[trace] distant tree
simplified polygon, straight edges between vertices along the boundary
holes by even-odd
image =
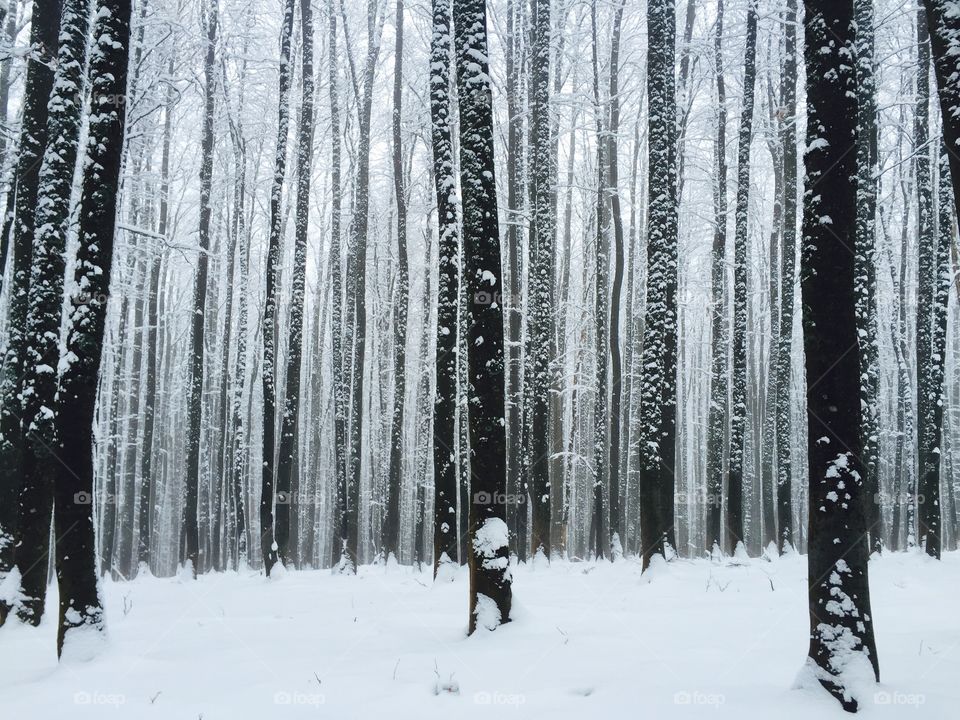
[[[294,261],[288,329],[286,379],[277,467],[277,495],[287,501],[276,506],[276,538],[280,562],[289,563],[297,541],[295,537],[291,546],[291,530],[296,526],[291,521],[292,512],[301,502],[299,487],[299,479],[295,477],[297,446],[301,421],[301,368],[303,360],[303,336],[306,272],[314,125],[313,23],[311,3],[307,0],[301,0],[301,95],[300,120],[297,129],[296,176],[297,184],[295,216]]]
[[[805,46],[807,101],[806,176],[817,191],[805,193],[801,271],[807,387],[809,502],[808,566],[810,638],[808,661],[811,673],[849,712],[859,708],[851,682],[867,672],[880,679],[870,603],[861,450],[859,393],[850,390],[859,387],[859,355],[849,351],[857,346],[855,275],[856,194],[857,159],[849,144],[856,138],[857,112],[855,50],[854,0],[806,0]]]
[[[185,530],[182,560],[194,576],[205,570],[200,555],[199,498],[201,424],[203,412],[203,395],[205,344],[204,340],[210,241],[212,176],[215,140],[214,129],[216,94],[216,49],[218,25],[218,0],[208,0],[205,22],[203,137],[201,143],[200,196],[197,267],[194,283],[193,312],[191,316],[186,480],[183,517]]]

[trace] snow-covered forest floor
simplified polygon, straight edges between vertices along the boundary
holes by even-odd
[[[655,567],[643,578],[638,562],[564,563],[515,569],[514,622],[494,632],[465,637],[467,574],[461,571],[453,582],[433,584],[429,573],[398,567],[363,567],[357,577],[331,575],[328,571],[291,572],[269,581],[256,572],[202,575],[196,582],[149,578],[105,585],[110,645],[95,661],[57,665],[55,604],[38,631],[12,622],[0,630],[0,718],[168,718],[209,720],[251,718],[491,718],[577,718],[622,716],[652,718],[848,718],[825,693],[793,689],[807,651],[806,558],[792,556],[773,560],[745,560],[743,564],[679,560]],[[960,590],[960,553],[946,553],[941,564],[920,555],[893,554],[871,561],[871,588],[883,683],[871,689],[862,709],[866,717],[953,718],[960,703],[960,616],[955,609]]]

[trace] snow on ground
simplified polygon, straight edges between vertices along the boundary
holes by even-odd
[[[71,718],[201,719],[366,718],[606,718],[850,718],[821,691],[792,689],[807,653],[806,558],[794,556],[772,561],[752,560],[736,564],[678,560],[656,567],[644,578],[635,560],[599,564],[564,562],[515,569],[514,623],[467,639],[467,577],[462,570],[453,582],[433,586],[429,573],[404,568],[362,567],[358,577],[335,576],[326,571],[290,572],[272,582],[253,572],[207,575],[195,581],[147,578],[105,585],[111,643],[95,661],[56,665],[54,610],[38,630],[12,624],[0,629],[0,720],[25,717],[35,720]],[[947,720],[960,717],[960,612],[960,553],[949,553],[939,565],[918,554],[886,556],[871,562],[871,586],[883,683],[864,701],[863,717]]]

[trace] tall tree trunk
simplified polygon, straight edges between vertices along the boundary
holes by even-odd
[[[491,80],[489,74],[485,0],[454,0],[456,69],[461,136],[460,151],[463,210],[464,273],[470,301],[467,314],[468,398],[473,498],[470,504],[470,583],[469,634],[479,627],[491,630],[510,620],[511,596],[508,537],[504,504],[484,500],[506,492],[506,439],[503,421],[505,408],[503,307],[501,303],[481,303],[475,299],[481,294],[502,291],[501,255],[496,198]]]
[[[597,19],[597,1],[591,2],[592,61],[597,153],[597,188],[595,218],[595,275],[594,298],[595,340],[595,365],[594,440],[593,454],[594,464],[592,526],[591,539],[595,557],[603,558],[608,548],[608,538],[605,530],[603,497],[606,480],[609,474],[608,435],[608,371],[607,366],[608,340],[608,325],[607,310],[609,306],[608,289],[609,263],[606,218],[606,185],[608,181],[606,152],[608,148],[603,136],[604,128],[602,102],[600,91],[599,50],[599,37]]]
[[[608,163],[609,187],[614,243],[614,273],[610,306],[610,332],[609,336],[611,401],[610,410],[609,478],[610,536],[610,553],[613,560],[622,554],[622,521],[620,505],[620,478],[622,411],[622,371],[620,325],[620,310],[624,273],[624,235],[619,193],[618,142],[620,118],[619,73],[620,37],[625,0],[615,8],[610,60],[610,106]]]
[[[259,510],[261,536],[260,540],[265,572],[268,577],[279,559],[274,524],[275,483],[277,350],[278,328],[278,272],[283,232],[282,194],[286,171],[287,138],[289,127],[289,101],[292,70],[291,56],[292,36],[295,8],[295,0],[285,0],[281,25],[280,45],[278,129],[274,159],[270,206],[270,227],[267,256],[265,305],[262,332],[263,354],[262,385],[263,399],[261,492]],[[284,504],[288,498],[280,498]]]
[[[882,532],[880,508],[879,461],[879,347],[876,286],[876,210],[878,185],[877,174],[877,109],[873,67],[874,59],[873,0],[856,0],[857,84],[858,103],[857,130],[857,210],[855,287],[857,302],[857,317],[860,365],[861,430],[862,456],[864,468],[865,508],[870,550],[878,552],[882,549]]]
[[[218,0],[209,0],[206,21],[206,48],[204,66],[204,103],[203,136],[201,143],[200,202],[197,267],[194,283],[193,315],[191,319],[187,454],[186,484],[184,510],[185,543],[182,559],[194,576],[205,569],[199,546],[199,508],[200,444],[203,396],[205,344],[204,336],[210,239],[211,197],[214,145],[216,47],[218,19]]]
[[[347,383],[343,343],[345,336],[343,309],[345,305],[343,290],[341,216],[342,191],[341,184],[341,157],[337,25],[334,0],[328,0],[328,57],[331,133],[331,249],[330,253],[332,304],[331,322],[332,356],[332,379],[334,398],[334,478],[335,482],[334,501],[334,538],[332,560],[334,567],[342,571],[352,569],[352,562],[347,553],[348,535],[346,442],[347,426]]]
[[[952,178],[960,178],[960,84],[956,81],[960,70],[960,15],[957,11],[955,0],[923,0],[928,27],[943,123],[943,133],[947,149]],[[956,214],[960,218],[960,181],[954,180],[953,185],[953,195]]]
[[[307,237],[309,226],[309,214],[314,127],[313,26],[312,11],[309,0],[301,0],[301,76],[302,90],[300,120],[298,131],[296,169],[297,183],[293,276],[291,291],[287,349],[286,384],[277,470],[276,540],[280,562],[287,563],[290,559],[291,511],[294,505],[301,502],[300,493],[291,494],[300,428],[301,369],[303,354],[303,319],[305,296]]]
[[[367,53],[363,81],[363,94],[358,103],[358,124],[357,177],[354,193],[353,213],[348,264],[348,307],[350,330],[349,343],[353,348],[350,385],[351,393],[351,407],[348,445],[347,450],[348,465],[346,553],[354,567],[359,560],[359,537],[361,468],[365,440],[363,431],[365,414],[364,393],[367,324],[366,311],[366,284],[369,211],[371,122],[374,78],[380,46],[379,0],[368,0],[367,27]]]
[[[526,363],[530,371],[530,445],[531,463],[529,472],[531,507],[531,556],[535,558],[539,552],[549,559],[551,550],[550,535],[551,508],[550,497],[550,448],[549,437],[551,365],[554,353],[554,338],[552,320],[554,309],[553,293],[554,259],[556,250],[553,187],[555,180],[554,158],[550,111],[550,82],[551,21],[549,0],[537,0],[533,6],[533,52],[531,66],[532,157],[531,162],[532,204],[529,242],[530,264],[529,287],[529,358]]]
[[[811,674],[850,712],[859,706],[851,682],[864,676],[865,670],[880,680],[868,586],[868,549],[864,537],[865,526],[860,431],[859,367],[858,355],[849,351],[857,346],[855,275],[855,259],[849,248],[854,247],[856,234],[856,155],[850,152],[850,139],[856,137],[856,76],[851,57],[856,57],[853,0],[806,0],[805,53],[807,76],[807,132],[805,161],[806,175],[818,192],[805,194],[801,275],[807,386],[809,501],[808,573],[810,632],[808,663]]]
[[[651,0],[648,4],[648,33],[647,72],[649,168],[648,278],[642,361],[639,476],[640,488],[642,564],[646,570],[655,554],[668,555],[676,546],[674,526],[674,468],[676,449],[677,380],[677,265],[678,217],[676,160],[676,104],[674,75],[675,51],[675,13],[673,0]]]
[[[140,457],[140,482],[138,506],[139,528],[137,556],[139,564],[149,568],[151,564],[151,536],[153,524],[153,493],[155,486],[153,455],[159,367],[158,363],[159,309],[160,282],[163,259],[162,240],[157,245],[150,264],[147,316],[148,329],[146,335],[147,350],[146,381],[143,420],[143,445]],[[167,83],[165,102],[160,176],[159,209],[157,232],[160,238],[165,240],[169,227],[170,179],[170,156],[172,137],[172,116],[176,99],[175,88],[172,83]],[[167,66],[168,76],[172,77],[174,70],[172,53]]]
[[[796,97],[797,73],[796,25],[797,17],[797,0],[787,0],[785,19],[784,66],[781,78],[781,104],[784,109],[782,145],[784,170],[783,231],[780,274],[781,282],[776,381],[777,390],[776,423],[777,479],[776,493],[778,536],[778,546],[781,553],[793,546],[792,453],[791,402],[791,379],[793,344],[794,296],[796,277],[797,189],[798,180],[796,123],[798,115]]]
[[[73,304],[68,320],[65,348],[68,361],[62,366],[57,397],[57,426],[64,462],[58,464],[54,490],[57,581],[59,594],[58,656],[66,652],[86,654],[92,650],[89,635],[104,639],[104,618],[97,573],[93,503],[80,501],[91,496],[93,489],[94,429],[97,380],[101,367],[108,293],[110,288],[117,201],[126,115],[126,103],[115,100],[126,96],[131,9],[130,0],[98,0],[89,68],[92,100],[97,110],[90,117],[79,213],[77,261],[74,276],[75,285],[97,301]]]
[[[57,47],[60,17],[60,0],[34,0],[30,42],[41,56],[28,59],[24,92],[24,106],[17,165],[17,184],[13,238],[13,267],[7,314],[7,344],[0,376],[0,474],[4,493],[0,508],[0,580],[17,567],[22,597],[18,605],[18,614],[22,620],[37,626],[43,613],[46,588],[52,495],[49,489],[24,480],[24,445],[21,402],[23,378],[26,372],[27,324],[31,262],[35,241],[34,233],[41,164],[48,139],[48,102],[54,79],[53,49]],[[4,621],[9,609],[4,600],[0,605],[0,624]]]
[[[707,553],[722,552],[721,518],[724,477],[724,461],[728,411],[728,381],[727,312],[725,303],[727,224],[726,97],[723,50],[724,0],[718,0],[714,37],[714,55],[717,95],[717,131],[715,143],[714,230],[712,253],[711,384],[708,417],[706,549]]]
[[[940,275],[938,251],[939,239],[935,228],[934,191],[930,146],[929,115],[930,39],[923,8],[917,14],[918,63],[915,135],[918,206],[918,277],[916,325],[918,481],[917,488],[917,540],[928,554],[939,559],[941,550],[940,466],[941,452],[943,365],[945,354],[945,333],[940,332],[938,300],[939,286],[945,281]]]
[[[729,457],[727,536],[727,547],[735,555],[740,544],[744,543],[744,457],[746,444],[747,380],[747,303],[750,181],[751,173],[750,167],[756,69],[757,10],[756,0],[748,0],[745,55],[744,92],[738,139],[737,186],[735,216],[733,306],[733,338],[732,347],[733,359]]]
[[[458,486],[454,456],[458,443],[456,421],[457,383],[457,300],[460,259],[460,242],[455,190],[454,159],[451,135],[450,77],[452,40],[451,33],[451,0],[433,0],[433,31],[431,39],[431,110],[433,169],[438,216],[439,243],[438,252],[438,298],[435,369],[436,377],[433,429],[434,436],[433,465],[435,490],[434,509],[434,577],[446,563],[458,563],[457,523]]]
[[[409,279],[407,251],[407,215],[402,146],[402,81],[404,0],[397,0],[396,7],[392,130],[393,134],[393,179],[397,216],[397,273],[394,304],[394,399],[392,411],[389,462],[389,473],[387,481],[387,505],[381,541],[383,558],[386,562],[392,553],[397,558],[400,538],[400,497],[402,485],[404,409],[406,388],[405,376]]]
[[[508,296],[503,298],[508,315],[508,400],[507,404],[508,450],[508,493],[526,498],[520,486],[523,425],[522,410],[524,401],[522,381],[523,357],[523,313],[521,299],[521,241],[522,237],[519,192],[522,158],[522,116],[518,102],[522,66],[521,55],[521,35],[518,21],[520,4],[517,0],[508,0],[506,9],[507,25],[505,72],[507,115],[507,146],[506,150],[507,192],[506,225],[507,250],[510,284]],[[519,538],[520,516],[526,517],[526,504],[517,502],[507,504],[507,521],[510,529],[512,547],[521,562],[526,560],[527,548],[523,538]]]

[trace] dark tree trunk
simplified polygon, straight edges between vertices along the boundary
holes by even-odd
[[[300,424],[301,370],[303,354],[303,318],[305,294],[307,239],[309,220],[314,111],[313,44],[313,23],[310,2],[301,0],[301,76],[302,90],[300,120],[298,128],[296,179],[297,183],[293,276],[292,282],[287,349],[286,384],[277,469],[276,541],[278,546],[279,561],[286,563],[290,561],[291,511],[306,499],[299,493],[291,494]]]
[[[79,212],[77,260],[74,281],[94,301],[74,304],[69,314],[66,339],[66,358],[60,375],[57,405],[57,428],[61,441],[63,463],[59,463],[55,483],[55,510],[56,564],[60,606],[58,640],[58,655],[69,649],[68,641],[77,635],[77,653],[89,652],[89,641],[80,638],[89,632],[103,638],[104,618],[98,583],[93,508],[90,498],[93,490],[94,428],[97,380],[101,367],[108,293],[110,288],[118,188],[124,138],[126,103],[115,101],[126,94],[131,8],[130,0],[98,0],[89,71],[92,101],[97,112],[91,113]]]
[[[347,553],[349,520],[347,509],[347,475],[346,444],[347,422],[347,389],[345,373],[345,355],[343,344],[345,334],[343,309],[345,305],[343,290],[341,218],[342,189],[341,184],[341,157],[337,25],[334,0],[329,0],[328,7],[330,111],[331,128],[331,251],[330,255],[332,303],[331,331],[332,347],[332,379],[334,398],[334,478],[335,482],[333,518],[334,522],[334,536],[332,559],[333,566],[342,571],[353,567]]]
[[[155,487],[153,455],[159,367],[158,363],[159,305],[161,270],[163,259],[163,246],[158,244],[150,263],[149,292],[147,315],[148,329],[146,335],[147,351],[143,424],[143,444],[140,460],[140,483],[138,506],[139,523],[138,546],[137,554],[139,563],[149,568],[151,563],[151,537],[153,522],[153,492]],[[167,86],[164,115],[163,138],[160,174],[159,209],[157,233],[161,238],[165,238],[169,227],[170,178],[170,156],[172,137],[172,115],[176,97],[174,85],[170,82]],[[167,67],[168,75],[173,76],[173,57],[171,56]]]
[[[595,337],[595,365],[594,441],[593,454],[594,463],[593,504],[590,535],[595,558],[603,558],[608,548],[603,502],[604,488],[609,472],[608,437],[608,370],[607,365],[608,343],[608,325],[607,310],[609,306],[608,289],[609,263],[606,219],[607,149],[608,143],[604,142],[603,112],[600,92],[599,51],[599,38],[597,20],[597,1],[591,2],[592,59],[597,152],[597,188],[595,218],[595,282],[594,293]]]
[[[609,339],[611,396],[610,401],[609,488],[609,511],[610,557],[615,559],[622,554],[622,522],[620,504],[620,449],[622,421],[622,371],[620,325],[620,310],[624,271],[624,235],[619,193],[618,142],[620,119],[619,72],[620,37],[623,13],[626,0],[622,1],[615,9],[610,60],[610,106],[608,163],[609,191],[614,243],[614,273],[610,306],[610,324]]]
[[[706,516],[706,537],[705,550],[709,553],[722,551],[724,539],[721,534],[721,524],[724,475],[724,450],[726,437],[728,404],[728,379],[727,314],[725,302],[727,225],[726,90],[723,59],[724,0],[718,0],[714,37],[714,54],[717,94],[717,131],[715,143],[714,230],[711,270],[712,303],[711,382],[708,421]]]
[[[645,570],[656,553],[666,556],[676,547],[674,527],[674,469],[676,449],[677,372],[677,262],[678,216],[676,162],[676,106],[674,73],[675,53],[675,14],[673,0],[651,0],[648,4],[648,32],[647,73],[649,165],[648,278],[643,347],[641,389],[641,411],[639,435],[639,464],[642,564]]]
[[[952,178],[960,178],[960,84],[956,81],[960,70],[960,14],[956,11],[955,0],[923,0],[928,27],[943,123],[943,133],[948,153],[951,174]],[[953,181],[953,196],[956,213],[960,218],[960,181]]]
[[[4,493],[0,508],[0,579],[17,567],[23,599],[18,603],[18,616],[25,621],[37,626],[43,613],[46,588],[52,494],[50,488],[25,480],[21,397],[26,365],[28,299],[41,162],[47,142],[48,99],[52,89],[55,63],[53,49],[57,47],[61,3],[57,0],[34,0],[30,42],[41,54],[40,58],[28,60],[24,92],[25,99],[17,165],[17,185],[12,246],[12,275],[7,314],[7,342],[0,379],[0,474]],[[0,623],[4,622],[9,608],[0,601]]]
[[[732,344],[733,366],[731,381],[730,429],[727,525],[727,546],[730,552],[736,554],[738,546],[744,542],[744,458],[746,442],[747,386],[747,322],[748,242],[750,183],[751,171],[750,167],[756,69],[757,10],[756,0],[748,0],[745,55],[744,92],[738,139],[737,185],[735,216],[733,301],[733,340]]]
[[[554,311],[553,296],[554,259],[556,250],[553,196],[552,190],[555,176],[550,116],[550,83],[551,18],[549,0],[537,0],[533,5],[533,52],[531,64],[532,141],[531,164],[532,202],[529,247],[530,260],[528,312],[529,316],[529,356],[525,364],[529,369],[530,481],[529,496],[531,500],[531,558],[540,553],[549,558],[551,549],[550,536],[551,511],[549,470],[550,462],[549,424],[550,416],[550,370],[554,352],[552,317]]]
[[[382,529],[381,550],[384,561],[389,560],[391,554],[398,559],[400,532],[400,497],[403,479],[403,437],[406,384],[405,380],[407,325],[409,294],[409,277],[407,251],[407,214],[403,162],[401,122],[402,118],[403,20],[404,6],[403,0],[397,0],[396,7],[392,130],[393,134],[393,178],[397,215],[397,273],[394,304],[394,399],[392,411],[386,513]]]
[[[511,585],[505,505],[489,500],[506,493],[506,462],[504,358],[503,304],[478,302],[482,294],[502,291],[501,255],[496,197],[491,81],[489,75],[485,0],[454,0],[455,50],[461,136],[460,152],[463,211],[464,275],[470,301],[467,308],[468,396],[472,480],[469,524],[470,556],[469,634],[479,626],[491,630],[510,619]]]
[[[857,84],[858,103],[857,130],[857,203],[856,264],[855,271],[860,368],[861,428],[862,457],[864,466],[865,508],[870,550],[878,552],[882,549],[882,536],[879,475],[879,347],[876,287],[876,213],[878,183],[877,176],[877,111],[874,68],[873,0],[856,0]]]
[[[60,357],[60,335],[66,248],[71,194],[82,120],[84,73],[89,24],[87,3],[80,0],[64,0],[60,21],[60,37],[53,88],[48,106],[47,129],[48,140],[40,170],[35,221],[35,234],[30,273],[21,417],[23,424],[23,489],[43,494],[47,513],[59,462],[56,452],[58,446],[54,410],[56,406],[57,373]],[[49,521],[35,523],[38,527],[29,531],[45,545],[48,541]],[[38,580],[46,584],[46,565],[43,561]],[[89,298],[79,297],[76,302],[88,302]]]
[[[794,295],[796,276],[797,187],[798,180],[796,120],[797,51],[796,39],[797,0],[787,0],[785,19],[784,67],[781,79],[781,103],[784,109],[782,146],[784,167],[783,234],[780,275],[781,282],[776,381],[777,391],[776,424],[777,479],[776,494],[778,535],[778,546],[781,553],[792,547],[794,542],[793,531],[791,402],[791,378],[793,343]]]
[[[518,20],[520,3],[515,0],[507,0],[507,26],[505,72],[507,114],[507,198],[506,219],[507,257],[510,277],[509,296],[503,299],[508,316],[508,400],[507,404],[508,450],[508,491],[518,498],[526,496],[520,486],[523,424],[523,316],[521,297],[522,270],[521,265],[521,224],[519,191],[522,159],[522,117],[518,102],[522,68],[521,37]],[[518,502],[507,504],[507,520],[511,535],[511,548],[522,562],[526,560],[527,547],[519,531],[521,514],[525,520],[526,504]]]
[[[378,3],[374,0],[368,0],[367,51],[363,82],[363,94],[358,103],[358,127],[359,139],[356,162],[357,178],[355,187],[348,262],[348,304],[349,344],[353,349],[350,380],[351,406],[347,453],[346,544],[346,555],[354,568],[359,560],[360,491],[362,459],[365,452],[363,428],[365,415],[364,394],[367,322],[366,313],[366,286],[370,176],[371,117],[375,72],[380,48],[379,44],[382,20],[377,17]]]
[[[458,562],[457,513],[458,490],[454,450],[458,447],[456,419],[457,385],[457,339],[458,335],[457,300],[460,259],[460,244],[457,208],[453,191],[455,187],[454,162],[451,134],[451,0],[433,0],[433,31],[431,41],[431,109],[433,164],[439,231],[438,264],[438,299],[436,349],[436,382],[433,425],[434,435],[433,463],[435,491],[434,510],[434,577],[442,565]]]
[[[207,10],[206,25],[206,47],[204,67],[204,103],[203,136],[201,143],[200,202],[197,267],[194,283],[194,297],[190,339],[190,355],[186,483],[184,509],[185,544],[181,559],[193,575],[206,569],[200,556],[198,504],[199,498],[200,450],[201,422],[202,418],[205,344],[204,336],[210,239],[211,201],[214,143],[216,49],[218,17],[216,0],[210,0]]]
[[[260,540],[265,572],[268,578],[274,565],[280,560],[274,525],[275,484],[276,426],[276,378],[278,326],[278,271],[283,233],[282,194],[286,170],[287,138],[289,126],[289,99],[292,73],[291,52],[295,5],[294,0],[285,0],[281,25],[280,48],[278,128],[274,159],[270,206],[270,229],[267,256],[265,305],[262,330],[263,354],[262,385],[263,399],[261,492],[259,510],[261,536]],[[281,504],[287,504],[288,497],[280,497]]]
[[[918,279],[916,324],[918,477],[916,502],[917,508],[917,540],[928,554],[939,559],[941,550],[940,468],[942,437],[943,364],[945,355],[945,325],[941,331],[941,316],[945,320],[946,307],[938,307],[939,286],[947,281],[941,274],[938,250],[939,239],[935,226],[934,190],[930,148],[929,115],[930,39],[922,7],[917,17],[918,66],[915,135],[918,206]]]
[[[868,584],[868,548],[864,538],[865,528],[860,431],[859,360],[849,349],[857,347],[854,244],[856,236],[856,155],[850,151],[850,140],[856,138],[857,108],[855,66],[849,59],[855,56],[853,0],[807,0],[805,31],[807,82],[807,130],[806,175],[818,192],[805,194],[801,274],[807,389],[809,496],[808,570],[810,635],[808,658],[811,674],[851,712],[859,706],[850,683],[866,670],[879,679]]]

